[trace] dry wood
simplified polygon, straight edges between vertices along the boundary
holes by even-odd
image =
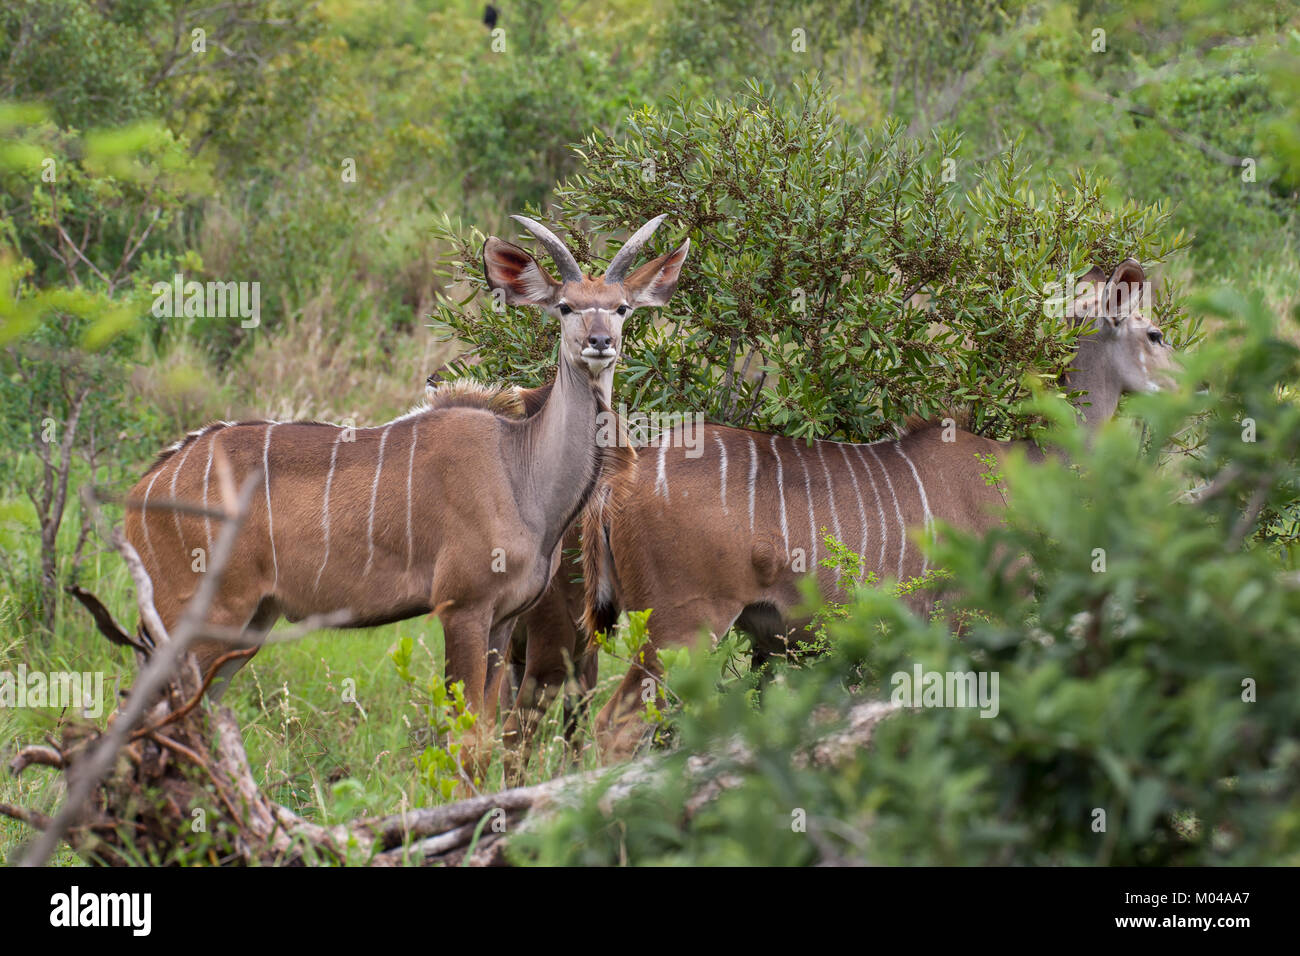
[[[43,830],[19,861],[19,866],[41,866],[49,859],[63,834],[82,814],[88,799],[111,768],[129,733],[144,715],[172,676],[193,638],[198,635],[205,615],[219,584],[221,572],[229,561],[235,538],[254,491],[260,486],[262,476],[259,472],[247,480],[238,500],[237,516],[222,527],[215,549],[211,572],[203,579],[193,601],[188,605],[175,635],[161,641],[138,678],[124,710],[119,712],[88,758],[69,769],[69,796],[50,826]],[[113,536],[136,582],[142,616],[154,636],[167,635],[152,605],[152,585],[137,554],[116,529]]]

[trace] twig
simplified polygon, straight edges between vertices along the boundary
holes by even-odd
[[[196,707],[224,664],[242,657],[251,657],[259,649],[254,647],[231,651],[217,658],[210,667],[198,691],[183,707],[170,713],[163,719],[150,727],[137,729],[132,734],[130,739],[134,741],[142,737],[152,735],[162,728],[186,716]]]
[[[171,641],[168,632],[156,610],[152,581],[138,553],[122,534],[120,528],[114,528],[111,534],[112,541],[124,560],[136,586],[138,607],[147,632],[151,635],[155,646],[161,646]],[[223,532],[231,527],[227,525]]]
[[[124,629],[116,621],[111,613],[93,593],[79,586],[72,585],[65,588],[66,592],[74,597],[88,610],[101,633],[113,643],[122,646],[126,646],[146,654],[149,649],[140,644]]]
[[[67,234],[60,223],[54,222],[55,227],[68,246],[75,254],[80,259],[109,287],[110,293],[112,289],[112,283],[95,264],[86,257]]]
[[[66,766],[63,754],[55,748],[37,745],[32,745],[21,749],[10,762],[9,767],[10,772],[16,776],[21,774],[29,765],[43,765],[62,769]]]
[[[319,629],[344,627],[356,619],[349,609],[339,609],[334,611],[310,616],[293,626],[275,631],[262,638],[259,646],[270,644],[291,642]],[[234,643],[247,640],[249,634],[245,629],[205,625],[200,637]]]
[[[157,498],[147,501],[135,498],[127,498],[122,503],[127,509],[148,510],[165,510],[212,519],[227,520],[231,517],[227,511],[208,508],[182,501],[164,498]],[[99,500],[112,500],[105,498]]]
[[[580,774],[555,778],[540,784],[515,788],[437,807],[417,809],[386,817],[359,821],[358,828],[373,835],[384,850],[400,847],[408,840],[439,836],[464,825],[473,825],[486,814],[499,809],[507,813],[534,808],[561,789],[595,779],[597,770]]]
[[[47,831],[52,823],[51,818],[39,812],[5,803],[0,803],[0,814],[25,823],[38,830]]]
[[[1077,87],[1082,93],[1092,99],[1107,103],[1132,114],[1152,120],[1170,135],[1194,147],[1210,158],[1230,166],[1243,167],[1248,158],[1235,156],[1175,126],[1148,107],[1085,87]]]
[[[115,528],[114,535],[136,581],[142,615],[160,627],[154,638],[159,647],[141,672],[125,706],[102,737],[71,784],[67,799],[51,824],[32,843],[17,865],[26,867],[41,866],[47,861],[113,764],[128,735],[144,714],[187,650],[192,638],[197,635],[216,593],[253,495],[262,482],[263,474],[259,468],[249,476],[240,492],[236,509],[237,517],[223,526],[216,544],[210,569],[203,579],[194,598],[186,606],[174,635],[164,642],[165,633],[152,602],[152,585],[137,553]]]
[[[164,735],[150,731],[150,739],[167,748],[185,757],[195,765],[205,770],[209,770],[207,761],[192,749]]]

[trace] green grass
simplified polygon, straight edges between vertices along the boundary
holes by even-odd
[[[253,773],[265,794],[311,820],[325,824],[443,802],[418,774],[415,761],[425,745],[417,735],[424,722],[419,697],[399,677],[389,653],[402,637],[411,637],[416,649],[412,670],[423,682],[443,665],[441,630],[427,616],[373,629],[317,632],[297,641],[268,645],[236,676],[223,700],[238,716]],[[4,599],[5,621],[26,633],[0,644],[0,669],[58,670],[103,671],[106,697],[115,686],[128,687],[137,673],[132,654],[112,646],[96,631],[88,615],[71,599],[62,599],[53,634],[38,636],[11,596]],[[574,757],[561,735],[562,709],[557,700],[537,733],[537,750],[522,782],[526,784],[597,765],[590,748]],[[31,767],[20,777],[0,773],[0,801],[51,814],[57,811],[65,793],[61,774],[49,768]],[[66,722],[83,718],[49,709],[0,709],[0,738],[8,742],[5,759],[18,747],[45,742],[47,733],[59,737]],[[86,568],[81,582],[100,596],[125,626],[136,620],[127,572],[115,555],[101,554]],[[603,682],[577,739],[590,740],[591,721],[623,673],[618,660],[602,659]],[[7,860],[31,833],[29,827],[0,817],[0,861]],[[498,747],[482,787],[484,793],[500,790],[507,784]],[[78,857],[64,847],[54,862],[59,865],[77,865]],[[354,682],[356,703],[344,702],[347,680]],[[103,726],[113,703],[110,699],[96,725]]]

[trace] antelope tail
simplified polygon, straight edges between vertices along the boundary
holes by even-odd
[[[583,516],[582,547],[585,596],[584,629],[587,640],[587,654],[596,652],[595,635],[612,630],[622,609],[619,604],[616,572],[609,540],[609,525],[598,506],[587,509]]]

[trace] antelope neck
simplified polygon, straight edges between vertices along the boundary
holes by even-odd
[[[1098,344],[1083,339],[1064,376],[1065,382],[1070,391],[1077,390],[1086,393],[1078,399],[1084,415],[1086,428],[1091,434],[1116,414],[1120,396],[1120,387],[1114,372],[1102,358]]]
[[[520,423],[512,423],[511,435],[519,453],[506,459],[520,462],[512,481],[521,513],[527,526],[541,535],[544,555],[552,552],[591,494],[600,472],[602,456],[595,442],[598,413],[606,406],[600,381],[593,382],[584,370],[576,367],[567,358],[561,358],[554,386],[546,402],[536,414]]]

